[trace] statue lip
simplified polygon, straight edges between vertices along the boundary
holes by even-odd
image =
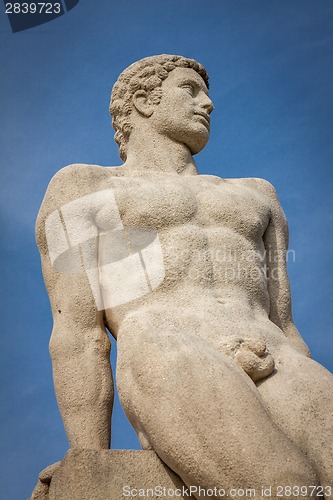
[[[201,116],[207,121],[208,125],[210,125],[210,117],[207,113],[199,111],[198,111],[193,114]]]

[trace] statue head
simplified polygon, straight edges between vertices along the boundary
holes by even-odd
[[[208,76],[204,67],[195,60],[186,58],[181,56],[163,54],[161,55],[148,57],[138,61],[131,65],[122,72],[119,77],[113,88],[110,105],[110,113],[112,117],[112,124],[115,130],[115,140],[119,147],[119,155],[122,160],[126,162],[127,154],[127,143],[131,133],[132,128],[131,119],[131,114],[133,110],[133,96],[139,90],[143,90],[149,93],[149,98],[153,104],[158,104],[162,96],[161,84],[168,76],[171,71],[178,67],[192,69],[198,73],[204,81],[208,89]]]

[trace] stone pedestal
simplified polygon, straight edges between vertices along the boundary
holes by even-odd
[[[193,497],[187,496],[183,489],[186,489],[181,479],[166,466],[162,462],[153,451],[115,450],[96,451],[92,450],[70,450],[65,457],[59,464],[45,470],[39,475],[39,481],[30,500],[132,500],[140,498],[152,498],[156,500],[168,498],[188,499]]]

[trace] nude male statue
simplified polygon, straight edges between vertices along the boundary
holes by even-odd
[[[143,59],[125,70],[114,86],[110,108],[123,165],[119,167],[72,165],[61,170],[50,183],[37,222],[37,239],[42,258],[43,271],[53,311],[54,325],[50,345],[56,394],[71,447],[101,449],[109,448],[113,387],[109,356],[110,345],[106,327],[118,341],[117,384],[122,405],[144,449],[152,449],[188,485],[256,488],[259,499],[262,484],[273,486],[272,498],[279,498],[275,488],[279,485],[327,487],[323,492],[329,498],[333,477],[333,376],[309,357],[309,351],[292,321],[290,292],[285,259],[288,236],[287,223],[272,185],[261,179],[226,179],[198,173],[193,156],[204,148],[208,140],[213,105],[208,93],[208,78],[204,67],[195,61],[178,56],[161,55]],[[322,491],[306,489],[292,498],[315,498]]]

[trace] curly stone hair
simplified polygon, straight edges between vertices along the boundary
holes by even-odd
[[[110,113],[112,117],[112,125],[116,132],[114,138],[119,147],[119,155],[122,160],[126,162],[127,154],[127,144],[132,128],[130,117],[133,108],[132,101],[132,97],[137,90],[144,90],[149,92],[151,102],[155,104],[159,103],[162,96],[161,84],[167,77],[169,72],[178,67],[193,69],[202,77],[208,88],[208,76],[204,67],[199,63],[194,60],[175,55],[162,54],[145,58],[138,61],[126,68],[120,75],[112,90],[110,106]]]

